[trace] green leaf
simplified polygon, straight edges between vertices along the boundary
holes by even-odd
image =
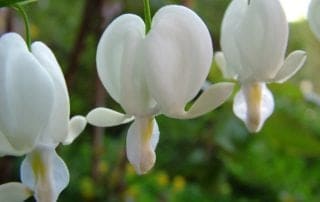
[[[38,0],[0,0],[0,7],[7,7],[14,6],[16,4],[24,5],[27,4],[37,1]]]

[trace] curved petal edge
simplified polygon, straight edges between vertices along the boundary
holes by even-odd
[[[159,133],[160,135],[159,129],[157,123],[155,119],[151,117],[147,118],[137,118],[131,125],[128,131],[126,142],[126,149],[127,157],[129,161],[133,166],[138,174],[144,174],[148,172],[154,165],[156,158],[155,150],[159,139]]]
[[[33,191],[31,190],[26,186],[21,183],[17,182],[11,182],[4,184],[0,185],[0,201],[5,202],[20,202],[24,201],[33,195]]]
[[[88,123],[100,127],[108,127],[115,126],[127,123],[135,119],[134,118],[134,117],[129,115],[123,114],[113,110],[107,108],[99,107],[97,108],[92,110],[88,113],[86,118],[87,118]]]

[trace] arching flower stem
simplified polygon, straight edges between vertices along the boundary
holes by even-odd
[[[26,43],[28,47],[29,51],[31,51],[31,42],[30,29],[30,25],[28,17],[23,7],[20,4],[16,4],[12,7],[14,8],[18,11],[23,18],[25,27],[25,31]]]

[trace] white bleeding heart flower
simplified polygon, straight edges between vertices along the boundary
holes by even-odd
[[[213,49],[210,34],[204,22],[191,10],[183,6],[172,5],[161,8],[155,15],[152,21],[151,30],[146,34],[144,22],[140,17],[132,14],[126,14],[119,17],[110,24],[101,37],[97,50],[97,68],[100,79],[112,98],[118,102],[126,113],[122,114],[106,108],[96,108],[87,115],[88,122],[97,126],[104,127],[122,124],[134,120],[129,129],[127,136],[127,157],[139,175],[145,173],[153,167],[156,156],[154,151],[159,139],[159,131],[155,116],[161,113],[169,117],[185,119],[197,117],[210,111],[222,104],[231,94],[233,87],[232,83],[222,83],[210,86],[195,102],[188,111],[184,111],[186,104],[198,94],[208,74],[212,61]]]
[[[299,50],[293,52],[284,60],[287,46],[288,36],[288,24],[283,10],[278,0],[258,0],[250,1],[249,5],[247,0],[233,0],[230,4],[223,19],[221,34],[221,42],[222,52],[215,54],[215,59],[226,78],[238,79],[242,87],[235,97],[233,108],[234,112],[240,119],[244,121],[250,132],[258,132],[262,127],[266,119],[272,114],[274,107],[274,102],[273,97],[265,83],[276,82],[281,83],[287,80],[295,74],[303,65],[306,59],[306,52]]]
[[[311,29],[319,41],[320,41],[320,0],[312,0],[309,6],[308,13],[308,21]]]
[[[60,192],[66,187],[69,181],[69,173],[67,168],[62,160],[55,151],[55,149],[59,143],[67,144],[72,142],[80,133],[84,128],[86,124],[86,119],[80,116],[76,116],[69,120],[70,112],[70,106],[68,93],[63,75],[59,65],[50,49],[44,44],[40,42],[34,42],[31,47],[30,51],[22,38],[17,33],[10,33],[3,35],[0,39],[0,139],[0,155],[27,155],[21,166],[21,177],[23,185],[13,184],[5,184],[0,186],[0,196],[6,198],[11,198],[16,201],[14,197],[26,197],[28,192],[19,193],[19,190],[32,190],[37,201],[56,201]],[[12,188],[12,192],[7,190]],[[26,185],[27,189],[22,188]]]

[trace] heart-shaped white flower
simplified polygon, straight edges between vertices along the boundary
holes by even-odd
[[[235,114],[246,123],[247,128],[252,132],[258,132],[262,127],[265,120],[272,114],[274,106],[273,96],[264,83],[276,82],[282,83],[294,75],[303,65],[306,59],[306,53],[300,50],[292,52],[286,59],[284,59],[287,46],[288,36],[288,23],[283,10],[278,0],[256,0],[248,2],[248,0],[233,0],[230,4],[223,19],[221,34],[221,42],[222,52],[217,53],[215,58],[225,77],[234,79],[238,79],[242,86],[240,92],[235,96],[233,109]]]
[[[97,52],[97,68],[100,79],[112,98],[120,104],[126,113],[126,115],[103,108],[94,109],[87,115],[88,123],[99,126],[110,126],[128,122],[135,119],[128,132],[127,139],[127,155],[129,160],[134,166],[138,173],[145,173],[152,167],[155,161],[155,150],[159,137],[159,130],[154,117],[160,113],[170,117],[184,119],[197,117],[214,109],[224,102],[232,92],[233,85],[229,83],[222,83],[210,86],[195,102],[187,112],[185,108],[186,104],[197,95],[207,76],[212,62],[213,49],[210,34],[204,22],[191,10],[182,6],[170,5],[160,9],[153,18],[150,32],[145,35],[145,24],[141,18],[135,15],[129,14],[122,15],[112,22],[105,31],[99,42]]]

